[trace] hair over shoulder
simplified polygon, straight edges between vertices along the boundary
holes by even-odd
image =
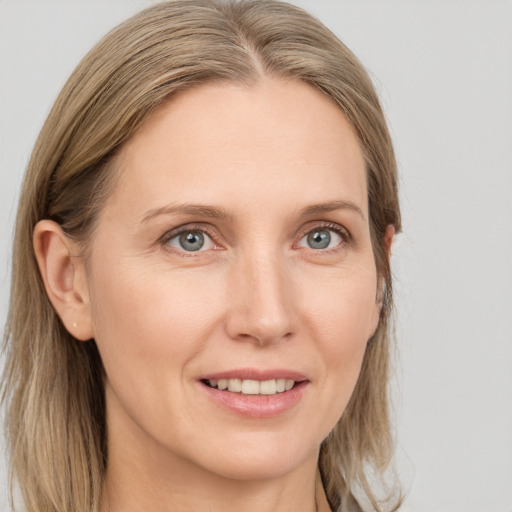
[[[392,280],[383,240],[388,225],[400,229],[395,155],[382,110],[368,73],[349,49],[320,22],[300,8],[274,0],[172,0],[149,7],[112,30],[84,57],[60,93],[39,135],[25,175],[16,223],[10,305],[4,341],[7,358],[2,382],[11,483],[17,482],[28,512],[98,512],[108,455],[102,363],[94,341],[81,342],[69,335],[47,298],[31,244],[35,224],[43,218],[57,221],[66,233],[80,243],[85,256],[98,214],[115,182],[116,172],[110,164],[117,151],[158,106],[182,90],[210,82],[233,82],[252,85],[266,76],[305,81],[326,95],[343,111],[357,133],[366,161],[371,237],[377,270],[387,284],[379,325],[367,347],[359,379],[346,411],[321,447],[319,466],[328,499],[333,511],[358,511],[362,495],[376,511],[396,510],[400,500],[392,495],[380,499],[371,486],[375,475],[382,476],[393,454],[389,415],[388,390]]]

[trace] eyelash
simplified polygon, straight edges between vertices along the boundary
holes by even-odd
[[[216,241],[218,237],[214,230],[210,226],[202,224],[188,224],[167,232],[159,239],[159,243],[170,251],[182,257],[194,257],[196,253],[200,253],[205,251],[192,251],[178,250],[170,247],[169,242],[175,238],[179,237],[181,234],[194,231],[205,234],[212,240],[213,244],[217,246],[214,250],[218,250],[219,245]]]
[[[189,224],[172,230],[165,233],[159,240],[160,245],[164,246],[169,250],[178,255],[184,257],[194,257],[198,253],[206,252],[200,250],[196,251],[176,250],[168,245],[170,241],[178,237],[183,233],[195,231],[206,234],[215,246],[212,250],[218,250],[220,245],[216,240],[219,236],[210,226],[202,224]],[[341,242],[335,247],[323,249],[316,249],[304,247],[302,248],[313,252],[318,255],[327,254],[338,251],[342,247],[346,246],[352,242],[352,237],[348,230],[337,224],[329,222],[320,222],[313,226],[303,230],[294,244],[294,246],[304,239],[307,235],[315,231],[325,230],[334,232],[341,238]]]
[[[341,238],[341,242],[337,246],[330,248],[322,249],[304,248],[307,250],[312,251],[316,254],[321,255],[327,255],[340,250],[343,247],[345,247],[351,243],[352,237],[347,229],[337,224],[329,222],[321,222],[302,231],[298,241],[302,241],[307,235],[315,231],[320,231],[325,230],[334,232]]]

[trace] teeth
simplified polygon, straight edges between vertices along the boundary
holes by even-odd
[[[231,392],[241,392],[242,390],[242,381],[239,379],[229,379],[228,382],[228,390]]]
[[[243,380],[241,383],[241,392],[244,394],[248,394],[255,395],[260,393],[260,385],[259,381],[251,380]]]
[[[268,381],[262,381],[260,384],[260,394],[270,395],[272,394],[276,394],[277,390],[276,380],[270,380]]]
[[[265,395],[271,395],[290,390],[294,386],[295,382],[294,380],[286,379],[276,379],[264,381],[260,381],[247,379],[246,380],[236,379],[225,379],[213,380],[213,379],[209,381],[210,386],[222,390],[227,390],[231,392],[240,393],[248,395],[256,395],[260,394]]]

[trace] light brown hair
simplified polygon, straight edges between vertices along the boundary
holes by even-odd
[[[80,63],[61,92],[42,129],[27,169],[18,211],[14,247],[10,309],[5,333],[6,365],[2,384],[11,479],[18,482],[28,512],[98,512],[108,454],[102,365],[94,340],[79,342],[67,332],[47,298],[32,248],[33,229],[40,219],[51,219],[59,223],[67,235],[82,243],[85,253],[99,212],[115,184],[116,169],[110,164],[114,155],[153,111],[165,100],[184,89],[209,82],[235,82],[252,85],[265,76],[302,80],[319,89],[336,103],[354,126],[366,159],[371,238],[377,270],[387,283],[378,329],[368,344],[359,379],[346,411],[321,448],[319,464],[326,493],[333,511],[360,510],[356,497],[357,492],[365,494],[375,510],[395,510],[398,504],[376,498],[367,471],[382,475],[392,456],[388,398],[389,324],[392,302],[391,274],[383,240],[387,225],[400,229],[395,157],[386,123],[370,78],[358,60],[324,25],[299,8],[273,0],[224,1],[220,0],[175,0],[153,6],[118,26],[97,44]]]

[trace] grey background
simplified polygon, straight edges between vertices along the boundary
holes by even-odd
[[[399,352],[395,382],[395,421],[398,440],[397,464],[408,497],[404,510],[411,512],[512,512],[512,200],[512,3],[508,0],[330,0],[296,0],[322,20],[360,57],[372,74],[384,104],[395,141],[400,169],[404,230],[393,250],[398,309],[397,326]],[[34,140],[58,91],[82,55],[112,26],[153,2],[149,0],[0,0],[0,324],[5,320],[8,296],[10,246],[18,189]],[[6,464],[0,464],[0,510],[6,510]]]

